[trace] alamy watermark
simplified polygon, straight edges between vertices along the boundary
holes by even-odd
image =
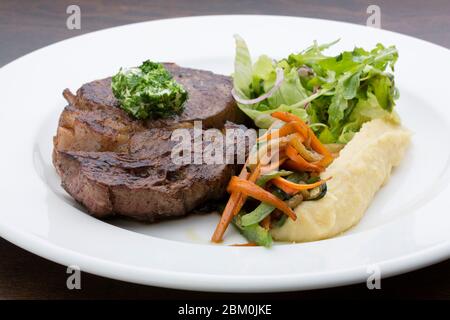
[[[367,288],[370,290],[379,289],[377,290],[381,289],[381,270],[379,266],[377,265],[369,265],[366,270],[366,273],[369,275],[366,282]]]
[[[79,6],[77,5],[69,5],[66,9],[66,13],[69,15],[66,20],[66,25],[67,29],[72,30],[80,30],[81,28],[81,10]]]
[[[381,29],[381,8],[377,5],[369,5],[366,10],[366,13],[369,14],[369,17],[367,18],[366,25],[372,27],[376,28]]]
[[[225,127],[223,131],[215,128],[203,130],[201,121],[195,121],[192,128],[180,128],[172,130],[171,139],[174,144],[171,151],[171,159],[174,164],[181,165],[185,165],[194,164],[199,165],[204,164],[208,165],[217,164],[244,164],[251,165],[259,163],[266,165],[278,162],[282,146],[287,143],[288,137],[278,137],[278,130],[271,131],[270,139],[263,128],[258,131],[240,126]]]
[[[69,290],[75,290],[73,289],[80,290],[81,288],[81,270],[79,266],[75,265],[67,266],[66,273],[69,274],[69,275],[66,281],[66,285]]]

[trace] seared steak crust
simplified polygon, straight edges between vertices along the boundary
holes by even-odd
[[[111,90],[111,78],[93,81],[83,85],[74,96],[68,89],[64,90],[63,94],[69,104],[64,110],[61,116],[56,136],[54,140],[55,148],[59,150],[104,151],[125,151],[125,144],[133,133],[152,128],[167,128],[190,127],[195,120],[202,121],[203,128],[222,128],[227,120],[232,122],[239,123],[243,122],[244,116],[237,107],[230,93],[232,86],[230,77],[215,74],[209,71],[197,70],[180,67],[172,63],[165,63],[166,67],[176,80],[183,84],[189,95],[182,113],[169,118],[141,121],[130,117],[119,105]]]
[[[91,82],[82,86],[74,96],[67,88],[63,94],[69,103],[61,115],[57,132],[54,138],[54,150],[53,159],[56,169],[62,180],[62,186],[72,197],[85,206],[92,215],[102,218],[118,214],[142,220],[153,221],[169,217],[182,216],[208,200],[220,199],[224,194],[227,182],[235,172],[236,165],[180,165],[173,163],[170,155],[175,142],[170,139],[173,129],[182,127],[191,128],[194,120],[202,120],[204,128],[223,128],[227,119],[239,122],[243,119],[230,94],[231,82],[229,77],[214,74],[210,72],[179,67],[174,64],[165,64],[169,71],[188,91],[189,97],[182,114],[166,119],[143,121],[135,120],[120,108],[111,91],[111,78]]]
[[[79,152],[63,151],[58,153],[58,162],[59,170],[62,174],[62,185],[66,191],[87,208],[92,215],[102,218],[116,214],[127,216],[140,220],[153,221],[168,217],[183,216],[207,200],[219,199],[224,195],[226,184],[234,173],[233,165],[191,165],[179,167],[173,166],[162,167],[147,159],[137,160],[127,155],[109,152]]]

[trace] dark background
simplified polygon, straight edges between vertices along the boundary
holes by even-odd
[[[102,1],[75,0],[65,1],[46,0],[40,1],[0,0],[0,66],[5,64],[29,52],[60,40],[101,29],[136,22],[173,17],[216,14],[267,14],[311,17],[344,21],[365,25],[367,17],[366,10],[371,3],[380,6],[382,28],[407,34],[450,48],[450,0],[369,1],[359,0],[338,1],[334,0],[296,1],[292,0],[264,1],[251,0],[231,1],[198,0]],[[270,294],[217,294],[181,291],[148,287],[120,282],[82,273],[82,289],[69,291],[66,287],[66,268],[36,256],[17,247],[0,238],[0,299],[47,299],[68,298],[133,299],[138,298],[161,299],[180,299],[265,298],[269,299],[296,298],[397,298],[450,299],[450,260],[424,269],[388,279],[382,280],[382,290],[368,290],[365,284],[329,289],[299,292]],[[67,30],[66,25],[66,7],[71,4],[79,5],[81,9],[81,30]]]

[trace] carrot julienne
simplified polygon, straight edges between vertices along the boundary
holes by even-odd
[[[286,192],[290,194],[294,194],[297,193],[302,190],[307,190],[315,188],[323,184],[330,179],[332,178],[330,176],[329,178],[322,180],[318,181],[314,183],[308,184],[301,184],[295,183],[281,177],[277,177],[271,180],[273,184],[281,189]]]
[[[288,170],[300,172],[303,171],[305,171],[302,166],[295,162],[290,159],[288,159],[283,163],[283,167]]]
[[[297,217],[291,208],[283,201],[271,193],[258,186],[254,183],[238,177],[234,176],[231,180],[228,187],[228,192],[241,192],[244,194],[262,202],[265,202],[277,208],[281,211],[288,215],[291,219],[295,221]]]
[[[282,120],[288,123],[291,122],[297,122],[302,129],[309,133],[307,134],[311,140],[311,147],[320,154],[324,156],[324,158],[318,162],[319,165],[325,167],[330,164],[334,160],[331,154],[328,150],[320,141],[309,126],[299,117],[292,114],[288,112],[282,112],[278,111],[271,114],[272,117]]]
[[[320,165],[308,162],[299,154],[295,148],[290,145],[289,144],[286,148],[286,154],[289,159],[296,164],[296,170],[301,171],[319,171],[317,172],[323,171],[323,169]]]
[[[272,163],[266,166],[263,166],[261,169],[261,174],[269,173],[270,172],[278,169],[288,158],[289,157],[284,156],[280,158],[279,159],[279,160]]]
[[[239,212],[247,199],[247,196],[243,194],[241,194],[241,195],[232,211],[232,216],[236,216]],[[250,175],[248,181],[252,182],[253,183],[259,178],[261,170],[261,163],[259,163],[252,173]]]
[[[271,183],[280,189],[284,192],[289,195],[294,195],[299,192],[299,191],[289,187],[274,180],[271,180],[270,183]]]
[[[262,141],[268,141],[272,139],[274,137],[283,137],[296,132],[300,133],[303,137],[306,137],[307,133],[308,133],[302,126],[298,121],[295,121],[284,124],[280,129],[278,129],[268,132],[256,140],[259,142]]]
[[[302,143],[302,139],[298,133],[297,134],[293,134],[290,139],[289,144],[291,144],[303,158],[309,162],[316,162],[320,161],[323,157],[323,156],[314,151],[311,151],[306,148],[304,143]]]
[[[221,219],[216,228],[211,240],[215,242],[221,242],[226,230],[234,217],[240,213],[248,197],[255,199],[272,206],[295,221],[297,216],[287,203],[272,193],[255,183],[260,176],[279,169],[282,165],[300,172],[309,172],[312,177],[320,174],[333,160],[332,154],[320,141],[309,126],[300,118],[288,112],[273,112],[272,116],[287,123],[277,129],[273,130],[275,121],[265,134],[256,141],[268,143],[263,144],[261,150],[256,152],[256,165],[251,162],[254,157],[249,156],[239,176],[233,176],[229,183],[227,191],[231,194],[222,215]],[[301,184],[292,182],[278,175],[269,182],[291,196],[301,191],[315,188],[325,183],[328,179],[309,184]],[[268,215],[260,222],[261,226],[268,230],[270,229],[272,216]],[[278,159],[273,159],[274,155],[278,155]],[[251,243],[247,245],[255,245]]]
[[[237,215],[245,202],[246,197],[239,192],[232,192],[224,210],[223,210],[221,218],[212,236],[211,241],[217,243],[221,242],[224,234],[227,228],[230,224],[235,215]],[[243,167],[239,175],[239,178],[244,179],[249,179],[253,181],[253,182],[257,180],[261,172],[261,166],[260,162],[254,170],[252,174],[248,173],[247,169],[247,165],[249,161],[249,157]],[[269,130],[273,129],[274,123],[269,127]],[[235,209],[239,207],[238,211]]]
[[[240,199],[242,195],[238,192],[233,192],[230,197],[222,214],[221,219],[217,226],[211,239],[212,241],[217,243],[222,241],[223,236],[228,226],[231,222],[234,216],[233,214],[233,210]],[[244,165],[239,176],[241,178],[246,179],[249,175],[246,168],[246,165]]]

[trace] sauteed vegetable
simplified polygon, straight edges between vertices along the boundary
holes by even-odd
[[[399,120],[393,109],[399,94],[394,82],[394,77],[387,69],[393,70],[399,54],[394,46],[386,47],[379,43],[370,52],[358,47],[335,56],[324,55],[323,51],[338,42],[320,45],[316,43],[301,52],[277,61],[265,55],[259,57],[253,65],[245,40],[235,35],[236,47],[233,96],[239,107],[261,128],[269,128],[266,134],[259,138],[248,159],[258,159],[256,164],[247,163],[239,176],[231,179],[227,190],[231,195],[212,238],[213,242],[221,242],[228,225],[232,222],[251,244],[271,246],[270,228],[274,226],[280,227],[287,219],[298,219],[294,211],[302,201],[316,201],[326,196],[327,189],[326,180],[320,180],[319,176],[338,154],[343,147],[361,127],[363,123],[376,118],[387,118],[395,122]],[[275,153],[270,151],[274,146],[278,147]]]
[[[281,125],[278,129],[274,124],[258,141],[247,161],[256,158],[257,164],[252,166],[248,162],[243,168],[239,176],[233,177],[228,186],[228,191],[231,195],[212,238],[213,242],[221,242],[229,223],[233,223],[238,229],[251,243],[264,246],[271,246],[272,240],[269,231],[272,225],[280,225],[285,221],[283,215],[293,220],[297,219],[294,209],[303,201],[317,199],[326,193],[326,180],[321,180],[317,177],[334,158],[331,154],[315,135],[311,128],[301,118],[286,112],[273,112],[272,116],[278,119]],[[294,146],[302,145],[302,150],[314,155],[315,161],[308,161],[301,155]],[[275,164],[282,168],[276,168],[270,163],[273,159],[285,153],[284,161],[275,160]],[[267,151],[262,157],[255,156],[260,148]],[[280,147],[277,151],[263,148],[268,145]],[[274,139],[280,142],[280,138],[287,143],[281,144],[273,144]],[[256,200],[260,202],[256,205],[249,200]],[[294,168],[290,171],[282,169],[284,167]],[[288,130],[284,128],[293,128],[296,130]]]

